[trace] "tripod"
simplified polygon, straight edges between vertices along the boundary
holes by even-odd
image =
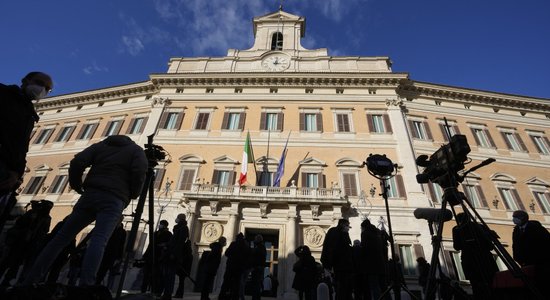
[[[397,275],[402,273],[396,261],[395,243],[394,242],[391,221],[388,198],[389,186],[386,181],[395,176],[394,171],[396,169],[396,165],[384,155],[375,154],[375,155],[370,154],[366,161],[367,168],[370,175],[380,180],[382,190],[382,194],[385,204],[389,235],[388,239],[390,243],[391,257],[392,262],[390,265],[390,279],[391,283],[385,291],[381,294],[379,299],[383,299],[389,292],[393,290],[395,300],[401,300],[401,289],[405,290],[412,299],[418,299],[405,285],[402,276]]]
[[[433,251],[431,260],[431,264],[426,291],[426,299],[430,300],[435,299],[436,287],[435,273],[439,266],[439,261],[438,256],[441,249],[443,226],[445,220],[444,215],[448,203],[456,220],[457,215],[454,207],[460,205],[465,216],[461,224],[467,224],[467,234],[473,239],[478,249],[484,248],[479,244],[488,242],[492,248],[512,273],[515,277],[519,277],[536,297],[536,299],[544,299],[533,283],[523,272],[498,239],[497,234],[490,230],[488,226],[463,193],[458,191],[457,187],[467,173],[490,163],[495,159],[488,159],[477,166],[464,173],[460,178],[451,171],[433,180],[444,188],[444,193],[438,218],[437,233],[432,239]],[[487,269],[483,268],[483,260],[479,254],[476,258],[477,267],[481,270],[480,274],[486,283],[492,279],[488,273]],[[490,286],[485,286],[485,287],[490,294]]]
[[[148,142],[145,146],[145,152],[148,159],[148,167],[143,188],[141,193],[133,216],[134,218],[127,242],[121,275],[115,299],[120,299],[124,282],[133,248],[136,239],[139,226],[144,208],[146,198],[148,197],[148,211],[149,221],[148,219],[150,244],[154,246],[155,241],[154,230],[154,188],[155,176],[154,167],[158,165],[158,161],[164,158],[164,154],[161,150],[162,148],[153,144],[153,138],[154,134],[148,136]],[[155,290],[154,284],[156,275],[154,266],[156,262],[155,259],[155,246],[151,247],[151,256],[153,260],[153,266],[151,276],[151,291]]]

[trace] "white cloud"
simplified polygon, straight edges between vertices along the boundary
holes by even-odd
[[[99,66],[96,61],[93,61],[91,65],[84,68],[82,70],[85,74],[90,75],[94,73],[101,72],[109,72],[109,70],[107,67],[103,66]]]
[[[137,56],[144,48],[144,46],[140,39],[136,37],[122,36],[122,41],[125,46],[127,51],[133,56]]]

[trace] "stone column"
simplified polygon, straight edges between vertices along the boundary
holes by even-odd
[[[297,242],[298,220],[297,209],[296,205],[289,204],[288,221],[286,225],[286,236],[285,251],[286,255],[284,273],[279,275],[282,275],[284,279],[278,282],[284,282],[282,291],[284,292],[284,298],[295,298],[296,294],[292,287],[292,283],[294,276],[293,270],[293,266],[296,261],[296,257],[294,251],[298,246]],[[281,276],[278,277],[281,279]]]

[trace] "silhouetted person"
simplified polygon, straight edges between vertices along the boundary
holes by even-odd
[[[542,226],[540,222],[534,220],[530,220],[528,215],[525,211],[520,210],[513,212],[513,221],[515,225],[513,232],[513,258],[522,266],[534,266],[535,281],[535,285],[538,289],[546,298],[550,298],[550,234],[547,229]]]
[[[165,255],[169,244],[173,234],[168,229],[168,222],[165,220],[160,220],[158,229],[154,234],[154,258],[153,255],[153,246],[150,242],[141,259],[145,262],[144,267],[143,281],[141,287],[141,292],[145,293],[152,285],[155,290],[151,289],[151,292],[158,295],[163,291],[163,270],[162,266],[163,262],[161,260]]]
[[[250,253],[250,248],[242,233],[240,233],[236,236],[236,240],[231,243],[225,252],[225,256],[227,257],[226,266],[223,281],[218,298],[220,300],[226,299],[237,300],[239,297],[239,290],[240,282],[243,272],[247,269],[246,263]]]
[[[185,244],[189,239],[189,228],[188,228],[185,214],[178,214],[175,220],[176,224],[173,229],[173,234],[167,246],[167,248],[162,258],[164,289],[162,297],[163,300],[167,300],[171,299],[174,286],[176,272],[179,268],[183,268],[184,262],[189,259],[186,255],[190,255],[185,251]],[[179,282],[182,287],[182,295],[183,293],[183,282]]]
[[[261,299],[262,283],[263,283],[265,263],[267,254],[262,235],[259,234],[254,237],[254,248],[252,248],[250,257],[251,259],[251,279],[252,299],[257,300]]]
[[[40,250],[40,247],[44,241],[49,230],[51,219],[49,213],[54,204],[50,201],[44,200],[30,202],[31,209],[17,219],[14,226],[7,231],[6,244],[7,248],[0,265],[0,277],[6,272],[1,285],[8,286],[11,280],[17,276],[20,266],[26,265],[23,271],[33,262],[36,255]]]
[[[28,151],[31,134],[35,124],[39,119],[34,107],[32,101],[37,101],[44,97],[50,92],[53,87],[53,83],[50,76],[41,72],[29,72],[21,81],[21,86],[0,84],[0,196],[0,231],[1,233],[5,222],[16,202],[15,196],[15,192],[22,182],[22,177],[24,173],[26,164],[26,155]]]
[[[382,234],[381,230],[372,225],[369,219],[365,219],[361,224],[361,255],[360,275],[363,288],[363,299],[378,299],[381,294],[380,282],[385,276],[386,256]]]
[[[76,244],[76,239],[73,239],[60,253],[55,260],[52,265],[48,274],[46,282],[53,283],[57,282],[60,273],[62,269],[66,264],[69,260],[69,257],[74,250],[75,252]],[[65,217],[62,221],[58,222],[52,230],[47,236],[44,245],[46,245],[55,235],[61,228],[65,222],[66,218]]]
[[[214,242],[209,245],[210,249],[210,253],[205,258],[204,265],[204,272],[205,272],[201,290],[201,300],[210,300],[209,294],[212,290],[214,279],[216,275],[219,265],[221,261],[221,257],[223,248],[226,244],[226,238],[222,236],[217,242]]]
[[[491,252],[492,246],[489,235],[492,233],[470,219],[466,213],[460,213],[456,215],[457,225],[452,229],[453,237],[453,242],[454,250],[461,250],[461,261],[465,276],[470,281],[475,299],[490,299],[492,294],[492,284],[494,276],[498,269],[496,262]]]
[[[96,284],[99,285],[102,283],[104,278],[108,270],[112,278],[114,273],[118,272],[117,267],[119,267],[123,257],[124,252],[124,248],[127,234],[122,223],[119,223],[115,229],[108,242],[106,246],[102,261],[99,268],[96,279]]]
[[[352,298],[353,278],[353,265],[351,240],[349,236],[350,222],[346,219],[340,219],[337,226],[329,229],[325,237],[323,244],[323,248],[321,256],[321,262],[326,270],[333,270],[336,293],[336,300],[347,300]]]
[[[316,299],[317,277],[317,265],[315,259],[312,255],[310,250],[308,246],[299,246],[294,252],[298,259],[293,266],[293,270],[295,273],[294,279],[292,285],[294,289],[298,290],[299,300],[311,300]]]
[[[424,291],[425,293],[428,280],[430,268],[430,264],[428,263],[424,257],[418,257],[417,259],[418,281],[419,285],[422,287],[423,293]]]
[[[63,248],[70,243],[79,232],[95,220],[95,226],[92,232],[86,253],[83,260],[79,285],[84,286],[94,285],[96,275],[104,253],[105,245],[122,217],[122,212],[129,202],[140,195],[145,178],[148,162],[143,149],[125,135],[114,135],[90,146],[79,153],[71,160],[69,171],[69,181],[71,188],[81,196],[61,229],[41,253],[22,284],[27,285],[41,281],[51,265]],[[82,180],[85,170],[91,167],[83,183]]]

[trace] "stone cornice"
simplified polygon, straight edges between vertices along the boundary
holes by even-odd
[[[413,101],[418,98],[422,97],[436,99],[440,99],[472,103],[492,107],[507,107],[522,110],[550,112],[550,99],[529,97],[477,90],[464,88],[447,86],[414,81],[409,84],[401,85],[398,89],[398,94],[403,97]]]
[[[35,108],[38,110],[44,110],[50,108],[59,108],[77,105],[80,104],[87,104],[104,101],[117,98],[128,97],[132,97],[154,93],[158,91],[156,86],[149,81],[145,81],[137,83],[100,89],[57,96],[44,99],[35,104]]]
[[[157,86],[161,87],[194,86],[287,86],[301,87],[303,86],[314,87],[358,87],[381,86],[398,86],[408,80],[408,73],[402,73],[338,73],[330,72],[322,73],[318,72],[284,73],[223,73],[218,73],[201,74],[193,73],[157,74],[150,75],[151,81]]]

